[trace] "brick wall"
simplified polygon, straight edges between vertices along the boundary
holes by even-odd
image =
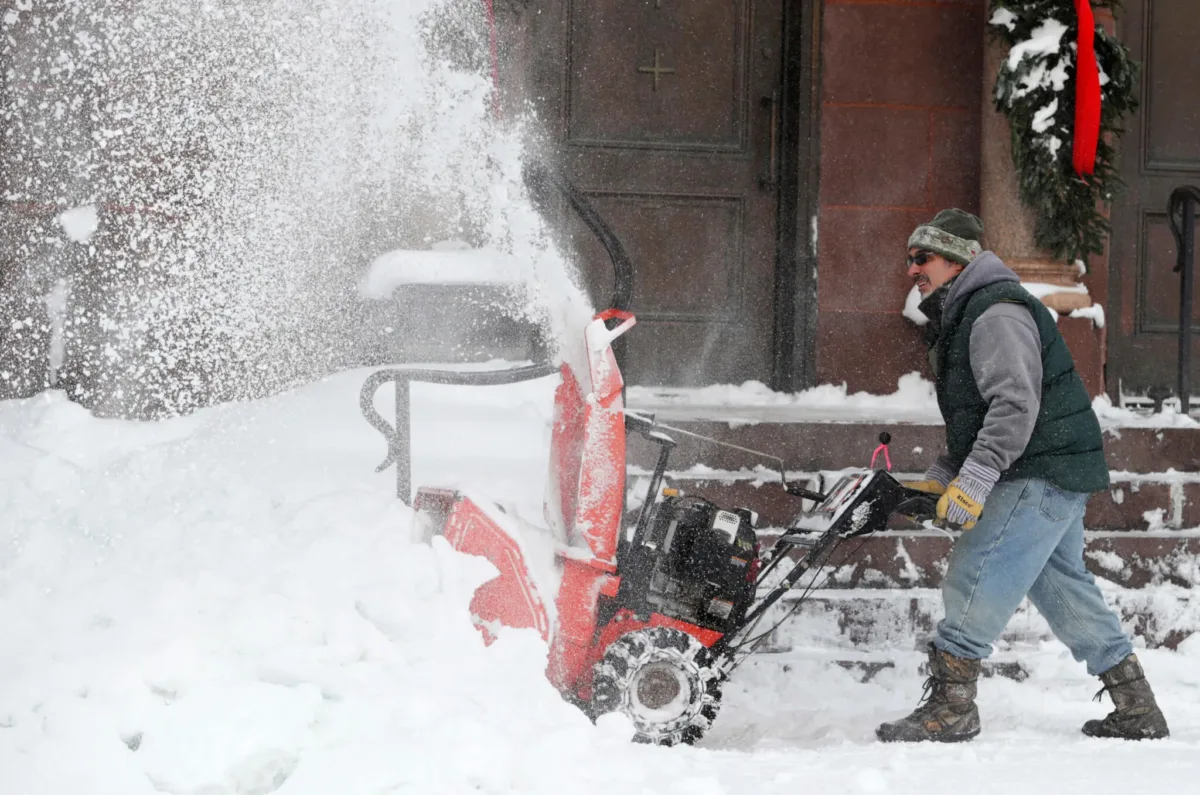
[[[820,155],[817,376],[820,382],[846,382],[851,390],[894,392],[899,375],[925,367],[919,329],[900,314],[911,285],[903,270],[904,244],[913,228],[943,207],[954,206],[979,213],[981,112],[985,0],[825,0],[823,9]]]

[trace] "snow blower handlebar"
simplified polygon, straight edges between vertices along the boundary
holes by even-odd
[[[784,485],[789,493],[806,499],[823,498],[812,511],[802,515],[776,542],[756,580],[756,589],[764,586],[775,570],[798,549],[805,550],[790,571],[780,579],[747,612],[737,629],[727,634],[714,649],[714,653],[742,651],[748,645],[750,653],[768,637],[773,629],[798,609],[817,584],[815,579],[806,586],[787,615],[768,630],[753,636],[754,628],[772,607],[797,586],[803,576],[814,569],[819,570],[829,564],[835,550],[847,539],[869,535],[884,529],[893,514],[922,522],[936,517],[936,497],[927,493],[907,488],[886,471],[872,470],[843,476],[825,496],[799,487]],[[825,517],[830,523],[818,534],[799,526],[800,518]]]
[[[788,482],[784,460],[780,457],[676,427],[657,422],[654,416],[641,414],[625,409],[626,429],[635,430],[654,441],[650,434],[659,429],[729,449],[737,450],[774,463],[782,485],[788,494],[821,503],[826,500],[828,495],[807,489]],[[662,478],[656,471],[656,478],[651,485],[650,495],[656,495]],[[665,472],[665,461],[660,454],[660,462]],[[676,442],[659,434],[673,446]],[[669,448],[664,448],[664,453],[669,452]]]

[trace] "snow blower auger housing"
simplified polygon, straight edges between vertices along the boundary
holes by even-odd
[[[787,484],[780,461],[781,482],[790,494],[817,504],[765,552],[757,534],[755,511],[745,507],[722,508],[701,497],[661,488],[676,434],[689,433],[624,410],[623,382],[610,344],[636,323],[632,313],[609,309],[597,315],[585,332],[588,371],[579,376],[564,363],[556,395],[544,520],[557,545],[554,564],[558,582],[535,578],[520,537],[523,520],[487,501],[452,490],[419,488],[414,504],[420,524],[461,551],[487,557],[500,573],[478,588],[469,607],[486,643],[493,642],[498,625],[536,629],[549,642],[548,679],[569,699],[593,717],[619,710],[630,718],[638,741],[667,745],[696,742],[707,730],[719,711],[722,685],[736,665],[759,646],[771,629],[754,634],[770,609],[812,569],[817,576],[840,541],[881,530],[891,515],[932,516],[933,504],[926,495],[904,488],[886,472],[869,470],[843,477],[827,495]],[[659,446],[659,456],[635,525],[624,526],[627,433],[638,433]],[[812,586],[791,600],[795,611]]]

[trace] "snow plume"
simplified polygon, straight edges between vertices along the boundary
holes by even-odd
[[[45,298],[61,279],[71,284],[59,384],[81,402],[107,415],[170,415],[225,400],[257,397],[341,368],[381,359],[380,322],[395,306],[365,306],[354,289],[366,265],[383,252],[454,238],[504,249],[530,264],[527,280],[538,294],[572,282],[525,199],[519,179],[520,129],[502,129],[493,119],[483,4],[469,0],[190,0],[57,2],[25,0],[1,16],[0,154],[0,261],[6,305],[0,392],[27,395],[49,385],[46,363],[50,332]],[[531,309],[524,293],[511,310],[537,320],[588,310],[575,289],[568,310]],[[60,221],[65,210],[95,207],[88,234]]]

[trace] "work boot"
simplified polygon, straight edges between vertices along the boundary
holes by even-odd
[[[1096,695],[1097,701],[1107,690],[1116,708],[1102,720],[1089,720],[1081,727],[1084,734],[1094,737],[1129,739],[1158,739],[1168,737],[1169,731],[1165,718],[1158,706],[1149,683],[1135,654],[1131,654],[1119,663],[1099,676],[1104,686]]]
[[[938,649],[931,644],[929,674],[921,700],[915,710],[908,716],[899,720],[881,724],[876,731],[877,738],[885,742],[917,742],[921,741],[958,742],[971,740],[980,733],[980,720],[975,700],[981,660],[960,658]]]

